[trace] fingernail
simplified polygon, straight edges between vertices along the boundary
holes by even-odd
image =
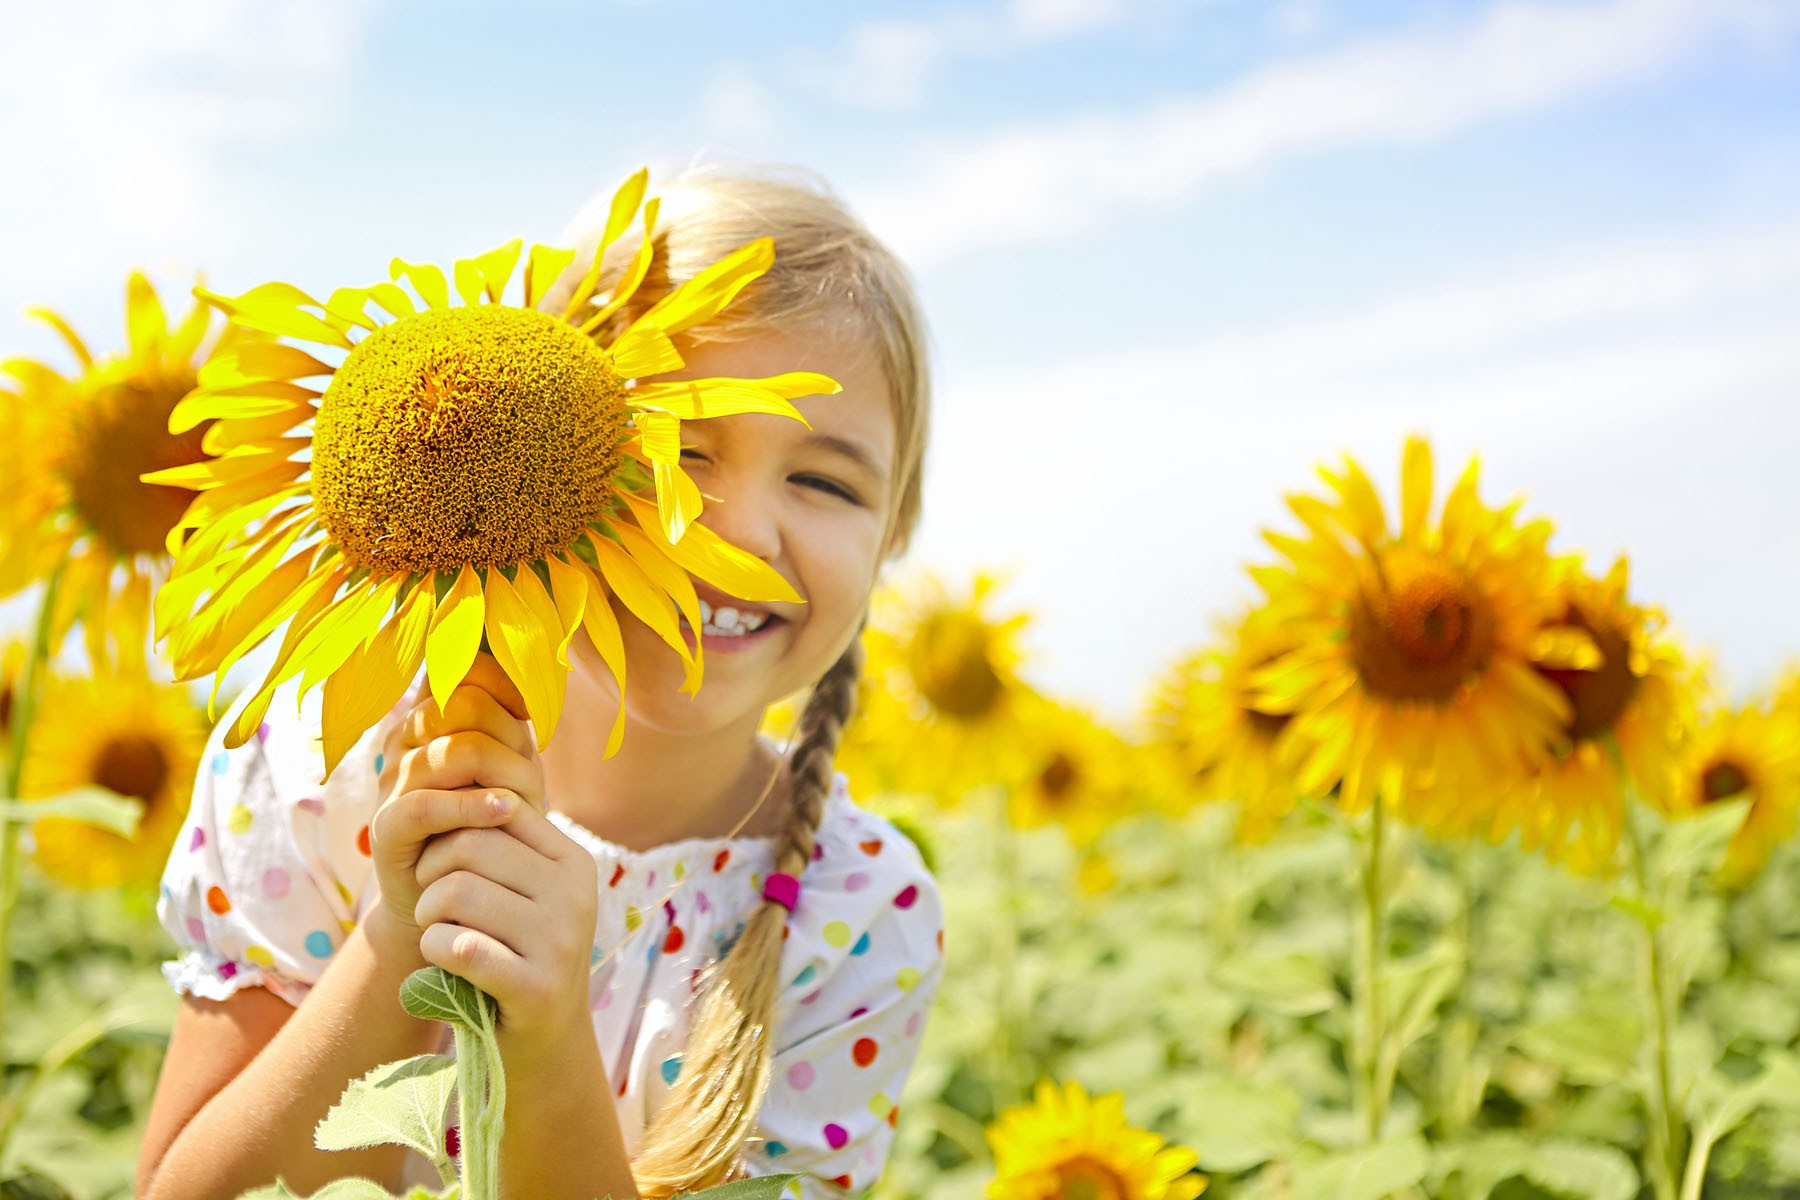
[[[505,817],[511,815],[513,808],[513,801],[511,797],[503,794],[491,794],[488,800],[488,806],[490,813],[496,817]]]

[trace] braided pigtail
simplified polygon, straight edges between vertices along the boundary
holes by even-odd
[[[724,1183],[732,1178],[771,1076],[775,1033],[770,1022],[781,984],[779,970],[788,908],[776,899],[763,899],[724,958],[712,966],[689,1035],[678,1080],[646,1129],[631,1166],[640,1194],[646,1198],[663,1198]],[[860,634],[814,687],[802,711],[787,768],[791,784],[789,814],[777,841],[773,872],[798,879],[812,859],[816,835],[833,778],[833,760],[844,727],[852,714],[863,657]]]

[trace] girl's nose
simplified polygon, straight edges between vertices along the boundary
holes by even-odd
[[[747,480],[728,481],[715,475],[703,490],[708,494],[699,520],[725,540],[766,562],[774,563],[781,555],[782,543],[778,507],[773,498]]]

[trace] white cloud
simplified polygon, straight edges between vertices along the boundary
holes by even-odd
[[[0,161],[25,172],[0,192],[0,228],[7,231],[4,269],[0,269],[0,311],[11,313],[34,299],[121,294],[120,267],[134,263],[175,272],[193,269],[195,253],[218,244],[230,217],[230,175],[218,163],[222,150],[284,137],[329,120],[356,33],[350,0],[170,0],[157,4],[102,0],[79,4],[0,5],[0,44],[6,47],[7,67],[0,75]]]
[[[889,187],[861,195],[859,209],[909,260],[922,266],[978,247],[1068,237],[1132,211],[1173,207],[1222,178],[1257,170],[1280,160],[1347,144],[1430,142],[1484,121],[1544,109],[1589,92],[1653,74],[1724,39],[1762,47],[1800,32],[1800,7],[1785,0],[1614,0],[1580,5],[1514,2],[1496,4],[1467,27],[1408,29],[1265,67],[1213,93],[1183,97],[1137,112],[1083,114],[984,136],[927,145]]]
[[[776,133],[778,121],[773,98],[766,87],[748,70],[740,64],[733,64],[714,75],[701,94],[699,118],[705,137],[735,144],[760,145],[768,142]]]
[[[1288,525],[1279,496],[1314,485],[1312,466],[1348,450],[1390,482],[1406,432],[1431,434],[1446,474],[1480,451],[1490,501],[1528,491],[1531,510],[1556,519],[1561,547],[1633,555],[1637,586],[1700,642],[1716,646],[1736,683],[1757,684],[1800,647],[1785,598],[1800,590],[1800,494],[1787,460],[1800,431],[1800,338],[1800,225],[1746,234],[1625,246],[1562,258],[1327,315],[1219,334],[1188,345],[1132,348],[1020,370],[988,370],[943,381],[916,559],[956,572],[984,564],[1018,568],[1010,599],[1044,613],[1037,637],[1051,684],[1125,710],[1143,681],[1250,594],[1241,563],[1264,557],[1257,528]]]

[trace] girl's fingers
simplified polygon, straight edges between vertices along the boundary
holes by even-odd
[[[521,973],[523,959],[500,941],[484,931],[446,923],[435,923],[425,928],[419,943],[420,952],[425,961],[461,977],[498,999],[513,992],[512,981]]]
[[[487,692],[514,717],[521,721],[528,720],[529,713],[519,689],[492,655],[486,652],[477,654],[469,672],[459,686],[474,686]]]
[[[504,788],[521,796],[534,806],[542,806],[542,770],[540,761],[523,757],[488,733],[467,730],[438,737],[403,754],[396,790],[399,794],[417,790],[450,790],[468,787]]]
[[[530,899],[487,877],[468,871],[458,870],[446,875],[423,890],[415,907],[415,919],[418,926],[427,930],[433,923],[479,931],[496,940],[516,957],[525,957],[535,928],[541,923],[540,910]]]
[[[370,824],[372,852],[380,859],[410,867],[419,859],[424,844],[430,837],[460,828],[497,826],[510,819],[513,814],[529,807],[517,795],[496,789],[466,790],[410,790],[396,794],[379,808]]]
[[[490,692],[479,686],[464,684],[454,690],[445,709],[441,712],[429,693],[409,711],[401,724],[401,740],[406,749],[425,745],[435,738],[459,732],[484,732],[522,757],[529,758],[536,756],[535,740],[528,725],[512,713]]]
[[[414,873],[420,888],[427,888],[457,871],[475,872],[527,898],[538,899],[543,892],[546,865],[543,857],[505,829],[483,828],[464,828],[431,839],[419,857]],[[524,805],[521,811],[535,811]]]

